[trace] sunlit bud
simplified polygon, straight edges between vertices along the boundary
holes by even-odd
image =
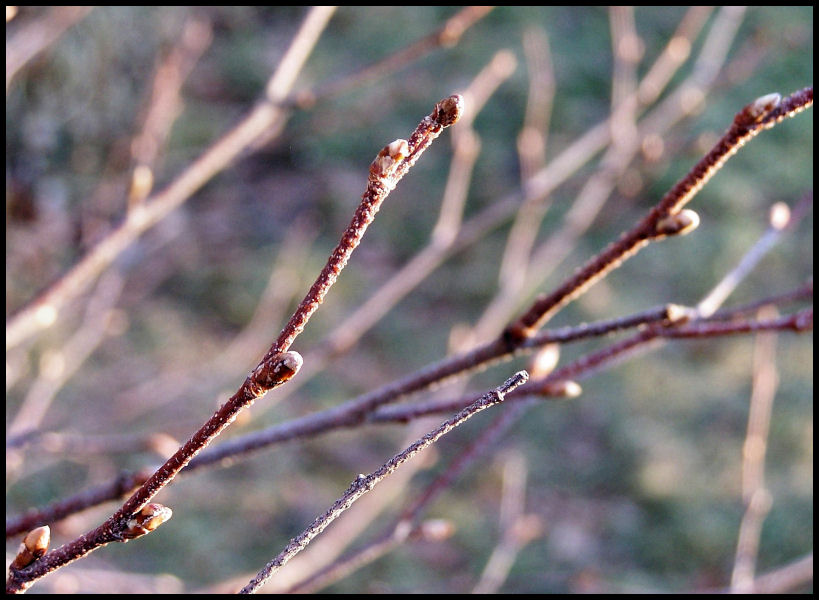
[[[38,324],[43,327],[47,327],[52,325],[56,321],[58,312],[54,306],[49,304],[45,304],[38,307],[35,312],[35,319]]]
[[[397,139],[386,146],[381,150],[371,164],[370,169],[370,177],[381,178],[390,176],[400,161],[408,155],[409,151],[408,141],[402,139]]]
[[[292,351],[277,353],[263,361],[250,375],[250,379],[253,385],[259,388],[255,390],[258,395],[291,379],[299,370],[303,363],[303,358],[298,352]]]
[[[455,94],[440,101],[436,106],[432,117],[435,122],[444,127],[448,127],[458,121],[462,115],[464,110],[464,102],[463,97],[459,94]]]
[[[23,542],[27,549],[33,554],[35,558],[40,558],[47,552],[50,541],[50,527],[46,525],[31,530],[25,537]]]
[[[655,229],[657,237],[672,235],[684,235],[691,232],[699,226],[700,219],[697,213],[689,209],[684,209],[679,212],[666,216],[658,221]]]
[[[149,166],[145,165],[137,165],[134,169],[132,176],[128,197],[129,205],[140,202],[147,197],[150,193],[154,183],[154,177],[153,172]]]
[[[420,528],[421,537],[426,540],[433,541],[442,541],[452,536],[455,530],[455,527],[452,521],[445,519],[428,519],[421,523]]]
[[[667,321],[673,324],[681,324],[687,322],[691,318],[693,311],[691,308],[676,304],[670,303],[665,306]]]
[[[50,528],[47,526],[42,526],[32,530],[27,533],[19,547],[17,553],[9,568],[16,569],[21,569],[25,567],[41,557],[47,552],[50,541]]]
[[[582,392],[582,387],[576,382],[572,380],[561,380],[563,381],[548,382],[543,385],[540,390],[541,394],[546,396],[553,397],[574,398],[579,396]]]
[[[150,532],[157,528],[163,523],[171,518],[172,514],[172,510],[164,505],[157,503],[149,503],[138,512],[131,517],[127,524],[127,529],[123,532],[122,537],[126,540],[137,538]]]
[[[748,113],[752,118],[757,119],[765,115],[778,106],[781,100],[781,95],[777,93],[771,93],[760,97],[750,104],[747,109]]]
[[[778,230],[784,229],[788,224],[790,220],[790,208],[783,202],[776,202],[771,208],[769,218],[770,223],[772,227]]]
[[[403,139],[397,139],[387,146],[386,145],[387,155],[396,161],[405,158],[409,152],[408,142]]]
[[[559,360],[560,353],[559,344],[548,344],[535,354],[531,362],[529,370],[532,377],[543,377],[553,371]]]

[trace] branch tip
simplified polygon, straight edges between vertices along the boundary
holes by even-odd
[[[505,395],[521,385],[527,382],[529,378],[529,373],[525,370],[521,370],[508,379],[500,386],[495,390],[497,393],[501,401],[503,400]]]
[[[700,222],[700,218],[696,212],[690,209],[683,209],[676,213],[667,216],[659,220],[655,228],[655,240],[670,235],[685,235],[697,228]]]
[[[459,120],[463,114],[464,108],[464,100],[462,95],[458,94],[454,94],[438,102],[432,115],[432,119],[437,123],[443,127],[451,126]]]

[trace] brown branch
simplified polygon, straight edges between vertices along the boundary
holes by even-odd
[[[694,322],[678,328],[672,328],[665,330],[661,333],[661,337],[682,339],[687,338],[705,338],[765,331],[783,331],[788,330],[796,332],[802,332],[812,330],[813,326],[813,307],[796,312],[793,314],[773,319],[759,320],[749,320],[734,322]]]
[[[381,150],[371,165],[367,189],[351,222],[318,278],[270,350],[233,396],[170,458],[104,523],[89,533],[46,555],[28,568],[10,573],[6,591],[19,591],[28,587],[36,579],[112,541],[121,541],[135,515],[203,449],[229,425],[241,411],[267,392],[291,379],[301,367],[302,359],[298,353],[286,351],[323,299],[359,242],[384,199],[444,128],[454,124],[463,112],[462,98],[456,94],[437,103],[432,113],[423,119],[408,141],[398,139]]]
[[[558,312],[564,306],[584,293],[588,288],[652,241],[662,239],[668,235],[688,233],[692,224],[693,213],[686,213],[681,210],[735,152],[749,140],[760,132],[812,105],[813,93],[812,87],[803,89],[780,101],[778,94],[763,96],[745,107],[736,115],[730,128],[720,139],[711,151],[690,170],[637,225],[591,260],[554,292],[538,299],[521,317],[507,327],[503,334],[506,341],[513,348],[519,345]]]
[[[52,524],[74,514],[113,499],[122,498],[127,494],[131,494],[136,487],[142,485],[149,477],[151,471],[141,471],[134,473],[125,473],[118,476],[112,481],[68,497],[45,507],[28,511],[17,517],[6,519],[6,538],[12,537],[38,526],[46,524]]]
[[[295,375],[301,365],[301,358],[296,352],[284,352],[264,361],[248,376],[236,394],[229,400],[161,467],[109,518],[102,525],[42,557],[27,568],[10,572],[6,587],[7,592],[23,592],[38,579],[59,568],[113,541],[126,541],[137,514],[147,506],[159,490],[170,482],[174,477],[189,461],[234,420],[236,414],[270,389],[282,384]]]
[[[379,209],[384,199],[433,141],[447,127],[455,123],[463,113],[463,98],[458,95],[453,95],[438,102],[431,114],[424,118],[408,140],[396,140],[381,150],[371,165],[367,188],[352,220],[319,276],[268,352],[268,357],[288,349],[297,335],[303,330],[308,320],[322,302],[328,290],[333,284]]]
[[[397,408],[375,410],[380,406],[449,378],[485,367],[494,362],[511,358],[514,354],[496,340],[465,353],[444,359],[404,378],[342,405],[230,440],[194,458],[188,467],[188,471],[216,463],[235,460],[239,456],[285,441],[319,434],[343,427],[352,427],[365,422],[404,422],[419,416],[457,410],[474,400],[473,396],[410,405]],[[812,325],[812,313],[803,312],[768,323],[745,321],[715,327],[713,321],[743,314],[757,305],[812,298],[812,282],[797,290],[732,309],[718,312],[684,327],[672,328],[659,328],[648,335],[645,330],[638,336],[584,357],[565,367],[556,375],[534,379],[526,386],[527,394],[551,397],[566,397],[566,390],[559,389],[565,382],[581,375],[585,376],[657,337],[696,338],[706,336],[730,335],[765,329],[785,329],[804,330]],[[671,304],[630,316],[542,332],[526,340],[515,353],[553,343],[566,343],[594,336],[600,336],[638,326],[679,324],[690,317],[691,310]],[[107,492],[80,494],[77,500],[72,499],[17,518],[7,523],[7,537],[34,526],[48,523],[98,503],[120,497],[122,493],[117,486],[104,486]],[[767,231],[746,255],[761,256],[759,249],[770,250],[772,244],[782,233],[792,230],[807,213],[804,199],[791,211],[787,226],[771,228],[775,234],[772,239]]]
[[[474,395],[454,400],[437,400],[426,409],[424,404],[407,406],[400,409],[375,411],[386,404],[394,402],[405,396],[422,390],[447,379],[486,367],[490,364],[511,358],[511,354],[500,344],[493,342],[466,353],[450,357],[426,367],[401,379],[340,405],[229,440],[195,458],[187,468],[191,470],[237,458],[241,454],[257,451],[271,445],[304,437],[314,436],[340,428],[357,426],[365,422],[404,421],[425,414],[458,410],[475,399]],[[664,322],[681,318],[686,312],[674,304],[644,312],[631,316],[544,332],[526,341],[519,351],[538,348],[550,343],[577,341],[656,322]],[[558,395],[553,387],[545,395]]]

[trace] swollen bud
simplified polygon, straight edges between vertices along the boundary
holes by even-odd
[[[373,161],[370,166],[370,177],[379,179],[390,176],[400,161],[404,159],[409,153],[409,146],[407,141],[403,139],[396,139],[381,150]]]
[[[47,552],[50,541],[50,528],[46,525],[34,529],[27,533],[18,549],[17,555],[9,567],[12,569],[22,569],[41,557]]]
[[[779,105],[781,100],[781,95],[777,93],[771,93],[758,98],[747,107],[747,111],[750,117],[757,120],[767,114]]]
[[[262,362],[250,375],[248,379],[250,383],[253,394],[257,397],[291,379],[299,370],[303,363],[303,358],[298,352],[288,351],[274,354]]]
[[[172,514],[172,510],[164,505],[157,503],[150,503],[137,512],[131,518],[127,523],[127,528],[122,535],[125,541],[136,538],[149,533],[171,518]]]
[[[432,117],[434,121],[443,127],[447,127],[452,125],[460,119],[464,111],[464,98],[459,94],[455,94],[440,101],[435,107]]]
[[[688,209],[684,209],[679,212],[666,216],[658,221],[655,229],[656,233],[655,238],[659,238],[671,235],[684,235],[696,229],[700,221],[698,214],[692,210]]]

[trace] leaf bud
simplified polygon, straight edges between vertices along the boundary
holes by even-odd
[[[157,503],[149,503],[138,512],[133,515],[127,523],[127,529],[123,532],[122,537],[126,540],[133,539],[149,533],[171,518],[172,514],[172,510],[164,505]]]
[[[668,215],[657,222],[655,229],[656,233],[655,238],[659,238],[671,235],[684,235],[696,229],[700,221],[698,214],[692,210],[683,208],[680,212]]]

